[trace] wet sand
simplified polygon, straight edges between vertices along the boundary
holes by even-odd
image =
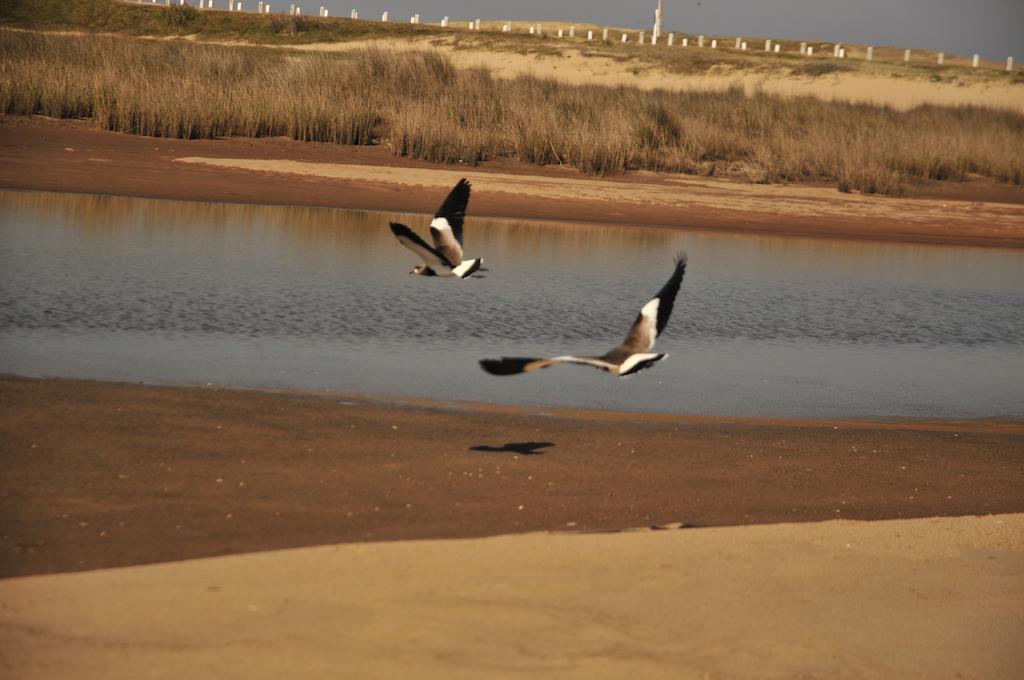
[[[506,159],[471,168],[445,166],[395,157],[385,148],[295,142],[283,139],[171,140],[98,131],[85,121],[55,121],[38,118],[0,117],[0,188],[106,194],[173,199],[320,206],[429,213],[436,210],[439,194],[458,177],[470,176],[475,185],[472,213],[480,216],[571,221],[904,242],[1013,247],[1024,247],[1024,189],[990,182],[923,186],[916,197],[898,198],[839,193],[834,187],[752,184],[747,182],[641,172],[614,178],[586,178],[569,168],[529,166]]]
[[[209,388],[160,387],[57,379],[45,380],[0,377],[0,461],[0,577],[104,568],[344,542],[461,538],[538,531],[611,531],[655,525],[719,526],[845,519],[863,520],[1024,512],[1024,424],[1018,421],[913,422],[748,420],[569,411],[546,414],[496,406],[390,402],[333,394],[276,393]]]

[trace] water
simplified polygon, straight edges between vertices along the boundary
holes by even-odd
[[[424,233],[429,217],[323,209],[230,205],[41,193],[0,192],[0,371],[33,376],[61,376],[164,383],[277,387],[530,405],[726,415],[817,417],[1022,417],[1024,408],[1024,252],[989,249],[902,245],[470,218],[466,227],[467,256],[484,255],[491,272],[477,281],[427,279],[406,274],[417,260],[394,240],[385,224],[398,218]],[[671,357],[627,381],[581,367],[562,367],[510,379],[490,376],[476,366],[481,357],[600,353],[621,341],[639,308],[668,278],[674,253],[686,248],[691,262],[672,320],[656,346]]]

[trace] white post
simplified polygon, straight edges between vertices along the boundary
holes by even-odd
[[[773,45],[773,50],[775,54],[779,54],[781,50],[781,45],[777,43]]]
[[[570,26],[569,30],[569,34],[568,34],[570,38],[574,38],[575,36],[575,26]]]
[[[264,13],[264,2],[261,0],[258,3],[258,8],[257,12],[260,14]]]
[[[300,6],[296,6],[296,13],[295,11],[296,16],[301,16],[301,8]]]
[[[806,51],[805,54],[807,56],[812,56],[813,54],[813,50],[814,50],[813,46],[808,46]]]
[[[705,38],[703,35],[699,35],[698,38],[698,47],[704,47]]]
[[[535,27],[531,25],[529,28],[529,34],[533,35],[535,32]]]
[[[242,4],[240,1],[236,1],[235,10],[236,11],[241,12],[242,10]]]
[[[669,47],[673,46],[674,42],[674,33],[670,32],[668,36],[667,43]]]
[[[980,62],[980,58],[978,54],[974,54],[972,60],[972,67],[974,68],[978,68]]]
[[[937,62],[939,66],[940,64],[940,66],[944,64],[944,55],[943,51],[938,53]]]
[[[806,52],[807,46],[807,42],[802,42],[800,43],[799,52],[803,56]]]
[[[866,56],[866,60],[870,62],[871,61],[873,61],[873,46],[868,46],[867,49]]]
[[[557,33],[557,37],[562,38],[563,36],[563,29],[559,28]]]
[[[479,31],[480,29],[480,19],[476,19],[474,28]]]
[[[468,22],[468,30],[472,31],[474,28],[474,23],[472,20]]]
[[[543,35],[543,30],[542,23],[538,23],[536,26],[536,33],[539,35]]]
[[[638,32],[638,43],[639,45],[643,45],[645,41],[645,35],[643,31]]]
[[[682,47],[688,47],[688,38],[684,37],[682,40]]]
[[[382,14],[381,21],[384,22],[388,22],[388,19],[389,15],[388,11],[384,11]]]
[[[269,2],[265,5],[265,13],[269,14],[270,12],[271,14],[271,6]]]
[[[627,43],[628,41],[628,35],[625,33],[624,32],[621,36],[621,42],[623,43]]]
[[[450,17],[446,16],[442,18],[441,26],[445,28],[449,26],[449,18]]]
[[[1013,71],[1013,59],[1012,55],[1007,57],[1006,67],[1006,71],[1010,72]]]
[[[742,38],[740,37],[736,37],[735,42],[734,49],[738,49],[737,50],[741,49]]]
[[[324,6],[320,6],[319,11],[319,15],[320,17],[324,17],[325,16],[324,11],[325,13],[325,8]]]
[[[844,59],[846,58],[846,48],[840,48],[839,57],[839,58]]]
[[[904,61],[905,63],[909,63],[911,58],[911,50],[909,49],[905,49],[904,54]]]
[[[289,8],[289,15],[295,15],[295,5],[293,4],[291,4]]]
[[[765,42],[765,52],[770,52],[771,50],[772,42],[770,39],[766,39]]]
[[[608,38],[609,28],[605,27],[602,32],[602,40],[607,42]]]
[[[837,43],[834,45],[833,52],[833,57],[837,57],[839,56],[839,52],[841,48],[841,43]]]
[[[590,41],[593,39],[593,32],[592,30],[588,30],[587,36],[587,40]]]
[[[741,50],[747,50],[748,46],[746,41],[743,41],[741,44]]]
[[[713,39],[711,42],[711,48],[715,49],[718,45],[718,43],[717,39]]]

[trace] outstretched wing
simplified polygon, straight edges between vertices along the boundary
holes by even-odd
[[[463,224],[470,195],[471,185],[464,177],[451,190],[431,222],[430,229],[436,249],[444,254],[450,261],[457,265],[462,261]]]
[[[675,268],[672,275],[657,294],[642,307],[623,343],[615,350],[622,350],[630,354],[648,352],[653,348],[656,339],[664,329],[671,315],[676,297],[686,270],[687,256],[684,251],[676,257]]]
[[[609,372],[617,371],[617,366],[601,359],[594,357],[582,357],[565,356],[547,359],[539,358],[505,357],[498,359],[485,359],[478,362],[485,371],[494,375],[504,376],[530,372],[546,368],[558,364],[566,363],[588,365]]]
[[[390,229],[400,243],[421,257],[424,263],[445,266],[450,268],[454,266],[450,262],[443,254],[433,247],[428,244],[414,232],[404,224],[391,222]]]

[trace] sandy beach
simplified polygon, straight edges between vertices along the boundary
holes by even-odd
[[[1021,661],[1024,549],[1024,470],[1019,463],[1024,427],[1019,421],[781,421],[513,408],[478,404],[398,401],[337,394],[158,386],[5,376],[0,379],[2,470],[0,481],[0,669],[11,678],[151,678],[234,677],[506,677],[543,673],[567,677],[776,677],[1014,677]]]
[[[506,159],[472,167],[444,166],[396,157],[384,148],[296,142],[283,139],[170,140],[102,132],[86,122],[0,117],[0,188],[106,194],[173,199],[316,206],[429,213],[435,210],[438,190],[465,175],[474,181],[474,215],[567,221],[901,242],[1012,247],[1024,247],[1024,192],[1020,187],[984,181],[930,185],[902,198],[840,193],[833,186],[771,185],[693,176],[638,173],[612,178],[587,178],[570,168],[528,166]]]
[[[576,678],[659,677],[762,678],[1015,678],[1024,659],[1021,637],[1024,561],[1024,514],[864,523],[848,521],[600,535],[532,534],[483,539],[338,545],[84,573],[0,581],[3,668],[15,678],[140,678],[415,677],[438,678],[519,677],[538,674]]]

